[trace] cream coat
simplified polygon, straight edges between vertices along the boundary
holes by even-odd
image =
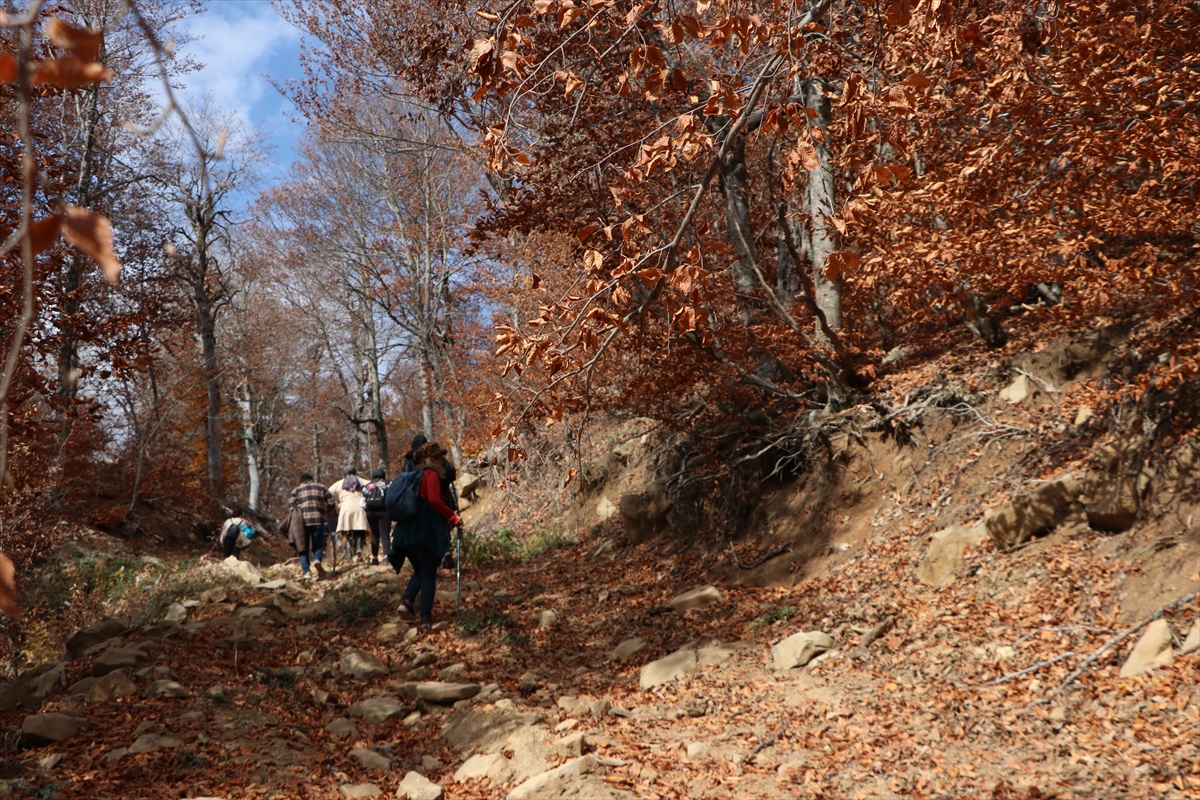
[[[365,510],[361,506],[362,492],[349,492],[342,489],[342,480],[339,480],[328,488],[338,508],[338,518],[336,532],[357,531],[366,531],[370,529]]]

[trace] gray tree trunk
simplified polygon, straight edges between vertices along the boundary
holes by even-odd
[[[240,384],[237,402],[240,412],[242,430],[241,435],[244,444],[247,462],[248,486],[247,506],[256,513],[259,509],[262,469],[262,461],[254,412],[254,402],[247,382]]]
[[[725,201],[727,232],[731,245],[738,257],[731,266],[734,289],[741,295],[739,317],[744,325],[752,324],[755,317],[750,297],[758,287],[758,281],[754,269],[757,264],[758,258],[750,215],[748,171],[745,162],[745,138],[740,137],[729,147],[719,169],[720,184]]]
[[[809,257],[815,294],[814,300],[824,312],[829,327],[836,331],[842,327],[842,288],[840,279],[832,282],[825,276],[830,256],[838,250],[835,231],[828,219],[836,213],[834,176],[831,167],[831,155],[827,144],[814,138],[818,165],[810,171],[805,200],[810,221],[804,247]],[[818,78],[803,81],[802,88],[805,104],[815,115],[810,114],[812,126],[828,132],[831,122],[831,103],[824,90],[824,82]]]

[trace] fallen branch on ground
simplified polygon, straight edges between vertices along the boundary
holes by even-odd
[[[990,687],[1004,684],[1030,673],[1034,672],[1044,667],[1073,656],[1076,655],[1073,650],[1050,659],[1045,660],[996,680],[990,681],[982,685],[984,687]]]

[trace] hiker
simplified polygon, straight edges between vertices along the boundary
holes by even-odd
[[[365,485],[358,479],[355,466],[345,468],[343,480],[332,485],[329,490],[335,500],[337,511],[337,519],[335,531],[338,536],[346,535],[346,552],[348,557],[356,560],[363,554],[368,528],[368,519],[361,502]]]
[[[246,520],[240,517],[232,517],[225,521],[221,529],[220,539],[223,549],[223,554],[226,559],[232,556],[240,557],[240,551],[251,544],[256,531]]]
[[[306,473],[300,475],[300,484],[291,491],[289,507],[294,511],[299,510],[304,525],[294,527],[289,525],[288,538],[299,555],[304,578],[311,580],[309,553],[311,549],[312,559],[311,564],[316,570],[319,576],[323,576],[322,560],[325,546],[326,516],[334,506],[334,498],[327,488],[315,481],[313,475]]]
[[[413,454],[414,466],[422,470],[416,516],[410,521],[397,522],[392,534],[392,548],[388,558],[398,575],[405,559],[411,562],[414,572],[406,587],[399,609],[401,616],[411,619],[418,594],[420,598],[419,630],[425,631],[432,627],[432,612],[436,589],[436,572],[438,564],[450,549],[449,528],[461,525],[461,518],[446,504],[441,485],[445,470],[445,448],[436,443],[424,443]]]
[[[386,510],[385,498],[388,485],[385,470],[381,468],[373,468],[372,479],[363,490],[362,505],[366,513],[371,539],[371,565],[378,565],[379,561],[378,557],[381,547],[385,557],[390,549],[390,535],[391,521]]]
[[[448,505],[457,513],[458,505],[457,495],[453,488],[457,475],[456,467],[444,454],[441,459],[444,469],[440,474],[443,497]],[[410,449],[405,455],[403,472],[410,472],[417,468],[414,455],[420,447],[427,443],[427,438],[422,434],[418,434],[412,440]],[[443,448],[443,453],[447,453]]]

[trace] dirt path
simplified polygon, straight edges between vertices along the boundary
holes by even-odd
[[[668,609],[671,598],[706,581],[693,556],[664,556],[649,548],[616,549],[594,556],[600,542],[553,550],[537,563],[466,569],[465,612],[461,626],[407,639],[407,624],[395,616],[397,582],[385,569],[359,568],[334,584],[265,590],[237,589],[237,578],[187,611],[186,621],[121,632],[117,644],[128,656],[126,695],[110,698],[79,681],[94,674],[105,647],[61,665],[61,674],[42,679],[46,702],[27,699],[24,710],[5,705],[17,692],[0,693],[4,728],[17,731],[36,707],[87,720],[77,735],[42,747],[7,751],[0,794],[44,798],[328,798],[395,794],[410,771],[420,773],[451,798],[590,797],[732,798],[737,797],[1200,797],[1200,653],[1134,679],[1116,675],[1136,636],[1108,653],[1058,695],[1053,691],[1083,660],[1123,627],[1104,589],[1114,565],[1079,540],[1046,540],[1012,557],[980,552],[976,573],[942,590],[929,590],[910,578],[919,542],[895,531],[870,542],[852,562],[790,590],[721,586],[717,603],[679,614]],[[788,635],[814,629],[832,635],[834,647],[806,666],[774,670],[770,647]],[[691,648],[692,671],[646,690],[638,688],[644,665]],[[477,684],[469,697],[450,706],[416,696],[420,684]],[[860,635],[889,615],[895,623],[863,651]],[[1169,619],[1180,636],[1197,616],[1194,602]],[[526,781],[565,763],[567,772],[532,786]],[[445,593],[437,613],[453,619],[453,600]],[[155,681],[179,686],[156,700]],[[488,777],[454,778],[473,755],[469,770]]]

